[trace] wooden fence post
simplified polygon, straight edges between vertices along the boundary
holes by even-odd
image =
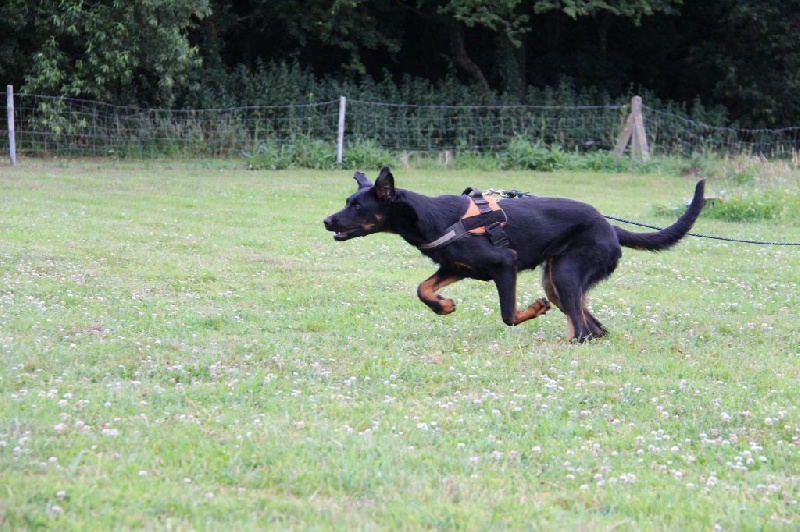
[[[337,150],[336,163],[341,166],[343,159],[343,142],[345,126],[346,98],[345,96],[340,96],[338,129],[337,144]]]
[[[631,157],[639,155],[643,163],[649,162],[650,153],[644,123],[642,112],[642,100],[640,96],[633,96],[631,106],[631,112],[627,119],[616,145],[615,151],[620,157],[624,152],[626,147],[630,142],[631,148]]]
[[[16,166],[15,130],[14,132],[14,108],[13,85],[7,85],[7,109],[8,131],[9,152],[10,162],[11,166]]]

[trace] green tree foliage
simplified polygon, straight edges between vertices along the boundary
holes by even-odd
[[[376,82],[381,91],[409,104],[431,100],[418,88],[449,86],[447,97],[462,92],[469,103],[530,102],[531,88],[555,87],[565,80],[581,89],[610,93],[615,98],[644,90],[661,99],[714,109],[721,103],[743,127],[800,124],[800,0],[710,0],[698,3],[675,0],[164,0],[6,0],[0,3],[0,82],[11,83],[29,92],[97,99],[112,103],[150,106],[213,105],[217,102],[283,101],[281,95],[298,94],[298,87],[279,85],[304,80],[303,101],[337,87],[355,87],[366,94]],[[298,77],[264,65],[288,65],[305,73]],[[278,72],[278,80],[257,79]],[[410,78],[428,83],[406,83]],[[456,80],[464,85],[452,90]]]
[[[188,40],[188,33],[194,23],[210,14],[209,0],[133,0],[80,1],[42,0],[32,2],[13,0],[9,9],[20,9],[27,12],[26,19],[15,22],[23,33],[27,31],[44,38],[38,50],[33,53],[31,67],[26,73],[24,90],[28,91],[98,99],[114,103],[144,103],[170,106],[188,85],[191,72],[200,66],[198,51]]]
[[[787,125],[786,120],[791,119],[795,125],[800,121],[800,29],[800,0],[760,0],[756,2],[742,2],[734,0],[718,0],[706,3],[690,14],[702,25],[702,38],[690,48],[686,63],[694,78],[704,81],[713,100],[727,107],[732,114],[750,126],[766,126]]]
[[[683,0],[618,0],[614,1],[594,0],[540,0],[535,2],[535,8],[537,12],[544,12],[552,10],[558,10],[562,11],[571,18],[576,18],[584,16],[595,16],[599,14],[608,14],[631,19],[638,25],[643,17],[653,15],[657,13],[675,13],[678,5],[683,4]]]
[[[639,26],[643,17],[650,16],[658,13],[669,14],[676,14],[678,6],[682,4],[684,0],[618,0],[614,1],[594,0],[537,0],[535,4],[535,12],[544,13],[552,11],[559,11],[574,19],[581,17],[591,17],[595,22],[600,42],[600,49],[604,55],[607,51],[608,34],[614,19],[621,19],[630,21]]]
[[[338,68],[350,72],[365,73],[362,54],[377,50],[392,54],[397,53],[401,46],[400,31],[403,25],[382,23],[384,19],[393,21],[393,6],[385,2],[342,0],[235,0],[229,6],[224,3],[217,2],[215,12],[220,13],[227,11],[232,12],[236,20],[229,29],[228,37],[235,41],[245,63],[253,64],[255,57],[262,57],[258,49],[265,45],[277,51],[277,56],[269,59],[290,59],[312,63],[316,54],[317,61],[333,60]]]
[[[642,17],[660,13],[674,13],[683,0],[618,0],[614,1],[592,0],[496,0],[489,2],[474,0],[416,0],[407,2],[399,1],[399,5],[421,16],[437,20],[449,33],[451,57],[478,85],[484,93],[489,89],[486,73],[469,55],[464,28],[482,28],[490,31],[494,34],[492,46],[497,50],[493,64],[496,73],[503,84],[502,89],[521,98],[525,91],[527,63],[526,47],[528,43],[528,34],[537,32],[538,28],[531,15],[552,12],[560,12],[574,19],[590,16],[596,25],[600,38],[602,54],[606,54],[607,36],[614,18],[629,20],[638,25]]]
[[[9,0],[6,4],[0,3],[0,80],[9,83],[16,82],[24,77],[27,71],[26,60],[37,48],[43,38],[30,31],[23,31],[30,14],[28,3],[23,0]]]

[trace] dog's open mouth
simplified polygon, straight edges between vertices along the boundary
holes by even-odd
[[[325,229],[333,233],[333,236],[336,241],[343,241],[358,237],[362,237],[368,234],[375,232],[375,224],[368,223],[366,224],[357,223],[349,224],[344,224],[339,222],[332,217],[329,217],[324,220]]]
[[[345,241],[355,237],[361,236],[365,235],[363,231],[360,227],[351,229],[348,230],[336,231],[333,236],[336,241]]]

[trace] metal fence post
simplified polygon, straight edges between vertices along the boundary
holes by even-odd
[[[345,124],[346,100],[346,96],[340,96],[339,109],[338,131],[337,144],[337,150],[336,163],[341,166],[343,157],[343,143]]]
[[[10,162],[11,166],[16,166],[16,161],[15,133],[14,131],[14,108],[13,85],[7,85],[7,109],[8,131],[9,152]]]

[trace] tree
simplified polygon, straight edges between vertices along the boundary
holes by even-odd
[[[233,2],[232,9],[237,15],[237,22],[232,29],[243,40],[239,44],[242,55],[249,64],[253,62],[252,51],[258,44],[281,48],[280,59],[310,60],[319,59],[320,54],[350,73],[364,74],[367,70],[363,58],[365,53],[386,52],[390,57],[400,53],[405,30],[414,25],[413,18],[429,23],[437,28],[436,35],[425,37],[430,46],[427,53],[437,53],[438,34],[445,33],[450,57],[478,86],[481,91],[488,92],[489,84],[483,71],[472,58],[468,50],[467,33],[472,28],[482,28],[502,35],[518,48],[527,18],[516,12],[523,0],[495,0],[489,3],[475,0],[398,0],[394,2],[379,0],[313,0],[309,1],[291,0],[241,0]]]
[[[81,1],[41,0],[35,3],[12,0],[27,7],[29,14],[21,31],[44,37],[33,54],[31,67],[26,76],[24,90],[48,94],[91,98],[119,104],[146,104],[170,106],[189,83],[191,72],[201,66],[197,48],[189,44],[188,33],[194,23],[211,13],[209,0],[109,0]]]
[[[800,122],[800,6],[800,0],[761,0],[750,2],[730,0],[717,0],[700,5],[691,14],[702,28],[702,38],[692,46],[685,62],[691,79],[706,83],[698,86],[705,97],[723,105],[750,127],[766,127]]]
[[[489,85],[483,69],[470,57],[466,43],[465,28],[484,28],[494,32],[495,64],[498,74],[503,82],[503,90],[522,99],[529,77],[527,70],[527,36],[536,31],[532,15],[553,12],[561,12],[573,19],[591,16],[597,23],[601,52],[604,56],[608,47],[608,36],[613,20],[618,19],[631,21],[637,26],[643,17],[661,13],[670,14],[675,13],[682,0],[498,0],[488,2],[474,0],[418,0],[414,1],[400,1],[399,5],[423,17],[435,17],[451,36],[451,53],[454,60],[483,90],[488,90]]]
[[[8,2],[0,5],[0,80],[15,85],[19,88],[27,71],[26,65],[30,63],[24,59],[30,57],[43,39],[36,35],[31,31],[21,31],[31,17],[29,2],[22,0],[8,0]]]
[[[621,19],[630,21],[639,26],[643,17],[659,13],[670,14],[678,13],[677,9],[684,1],[682,0],[543,0],[539,0],[535,2],[535,13],[545,13],[551,11],[560,11],[571,18],[590,17],[596,20],[601,52],[605,56],[608,48],[608,35],[614,19]]]
[[[449,38],[449,52],[453,62],[466,72],[482,93],[489,93],[489,83],[483,70],[473,59],[470,54],[467,39],[467,29],[481,28],[489,30],[495,35],[500,46],[510,54],[504,56],[509,61],[519,59],[523,37],[527,30],[528,15],[522,11],[524,0],[496,0],[489,2],[474,0],[418,0],[414,1],[399,1],[398,6],[422,19],[432,21],[444,29]],[[501,77],[509,80],[508,69],[501,66]],[[515,79],[511,82],[519,85],[519,78],[514,73],[509,76]]]
[[[365,52],[379,50],[394,54],[400,49],[399,32],[402,28],[396,19],[396,11],[391,3],[379,1],[327,0],[234,0],[230,9],[236,19],[229,32],[244,63],[253,66],[260,55],[259,50],[266,48],[272,52],[270,59],[288,59],[299,60],[303,63],[321,63],[322,58],[335,61],[337,67],[351,73],[365,73],[365,67],[361,57]]]

